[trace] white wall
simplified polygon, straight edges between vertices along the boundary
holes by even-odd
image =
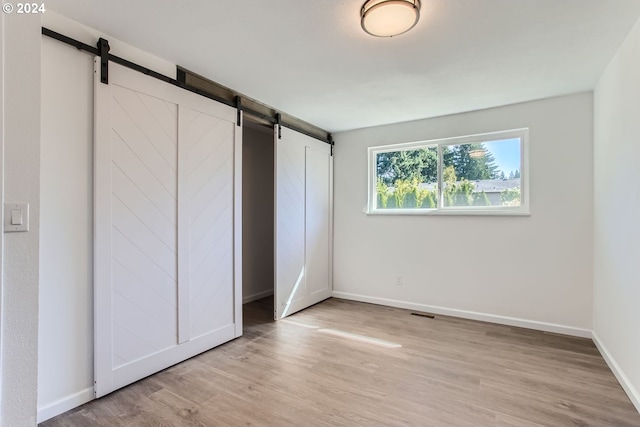
[[[38,379],[38,418],[40,422],[81,404],[93,398],[93,209],[93,59],[91,55],[49,38],[38,35],[37,42],[42,44],[42,144],[40,179],[41,183],[42,221],[40,240],[40,303]],[[139,63],[175,78],[175,65],[126,45],[110,37],[47,10],[41,25],[92,45],[102,36],[109,40],[112,53]]]
[[[42,128],[41,171],[41,213],[42,217],[40,255],[39,378],[38,399],[40,413],[54,410],[58,400],[81,393],[80,402],[93,398],[93,321],[92,314],[93,296],[92,292],[93,276],[93,170],[93,98],[93,57],[47,37],[42,37]]]
[[[335,213],[334,296],[347,298],[584,336],[590,336],[592,300],[592,177],[593,106],[591,93],[579,94],[463,114],[346,132],[335,135]],[[530,129],[530,217],[464,216],[369,216],[365,213],[367,202],[367,147],[380,145],[475,134],[525,127]],[[404,275],[404,286],[394,286],[396,274]]]
[[[273,294],[274,282],[274,134],[271,128],[248,124],[246,118],[243,130],[243,299],[245,303]]]
[[[640,157],[640,68],[640,20],[605,71],[594,92],[595,128],[594,156],[595,160],[594,191],[594,338],[614,372],[640,412],[640,330],[640,169],[637,162]]]
[[[4,235],[1,321],[2,327],[0,339],[2,361],[1,380],[0,425],[9,427],[35,426],[36,414],[38,299],[39,206],[40,194],[40,19],[40,15],[19,15],[15,14],[2,14],[3,24],[2,51],[4,66],[3,78],[4,126],[3,132],[4,156],[4,202],[26,202],[30,204],[30,232],[10,233]]]

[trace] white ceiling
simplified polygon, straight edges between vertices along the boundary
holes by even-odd
[[[640,0],[423,0],[421,21],[409,33],[393,38],[374,38],[360,29],[359,12],[363,0],[51,0],[47,7],[139,48],[175,63],[246,95],[332,132],[475,110],[593,89],[600,75],[640,15]]]

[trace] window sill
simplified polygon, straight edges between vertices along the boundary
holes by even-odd
[[[439,210],[435,209],[396,209],[390,210],[374,210],[366,212],[367,215],[376,216],[523,216],[527,217],[531,215],[530,211],[521,209],[516,210],[502,209],[489,210],[475,209],[443,209]]]

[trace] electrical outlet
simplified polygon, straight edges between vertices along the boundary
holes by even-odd
[[[402,286],[403,284],[403,276],[401,275],[396,275],[395,285],[398,286]]]

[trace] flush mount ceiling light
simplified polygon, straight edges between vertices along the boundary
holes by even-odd
[[[364,31],[374,36],[383,37],[392,37],[406,32],[416,25],[420,16],[421,0],[367,0],[363,5],[361,9],[361,24]]]

